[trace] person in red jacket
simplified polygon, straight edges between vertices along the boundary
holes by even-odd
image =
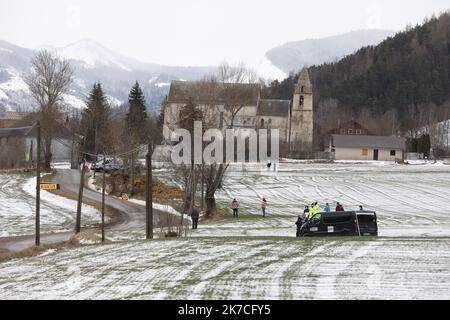
[[[261,207],[263,215],[264,218],[266,214],[266,212],[267,202],[265,198],[263,196],[262,200]]]
[[[233,212],[233,217],[238,217],[238,203],[236,199],[237,198],[234,198],[231,204],[231,205]]]
[[[338,202],[337,201],[337,205],[335,211],[345,211],[343,206]]]

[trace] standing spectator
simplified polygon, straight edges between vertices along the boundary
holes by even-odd
[[[306,218],[305,213],[302,213],[298,215],[298,218],[296,222],[297,228],[296,237],[300,237],[301,232],[301,228]]]
[[[329,213],[330,211],[331,213],[331,208],[329,204],[330,203],[326,203],[325,208],[324,206],[324,211]]]
[[[197,229],[198,222],[199,218],[199,213],[196,209],[195,207],[194,207],[191,214],[192,224],[192,229]]]
[[[309,212],[310,210],[308,205],[306,205],[304,211],[305,216],[308,217],[309,216]]]
[[[261,207],[263,215],[264,218],[266,214],[266,212],[267,202],[265,198],[263,196],[262,200]]]
[[[363,206],[361,205],[359,205],[359,211],[364,211]]]
[[[338,202],[337,201],[337,205],[335,211],[345,211],[343,206]]]
[[[234,198],[231,204],[231,205],[233,212],[233,217],[238,217],[238,203],[236,199],[237,198]]]

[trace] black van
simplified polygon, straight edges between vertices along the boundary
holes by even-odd
[[[303,225],[299,235],[303,236],[378,236],[377,219],[376,212],[372,211],[345,211],[343,212],[321,212],[319,218],[319,219],[311,221]]]

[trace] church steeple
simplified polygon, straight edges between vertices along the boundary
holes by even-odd
[[[299,76],[298,81],[296,85],[294,93],[297,94],[312,94],[312,87],[309,76],[308,70],[307,68],[303,68]]]
[[[290,128],[289,141],[291,150],[296,150],[309,151],[312,149],[313,131],[313,97],[312,84],[311,84],[307,68],[304,68],[300,73],[294,92],[291,108],[290,119]]]

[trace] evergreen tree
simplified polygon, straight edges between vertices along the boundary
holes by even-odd
[[[136,81],[129,94],[128,100],[129,104],[129,108],[128,112],[126,116],[126,126],[129,133],[138,141],[135,142],[144,142],[147,130],[146,125],[147,116],[145,102],[145,97],[140,87],[138,82]]]
[[[85,151],[96,154],[100,153],[109,149],[110,138],[111,110],[100,83],[95,83],[89,95],[87,102],[87,107],[82,114],[82,127],[85,133]]]

